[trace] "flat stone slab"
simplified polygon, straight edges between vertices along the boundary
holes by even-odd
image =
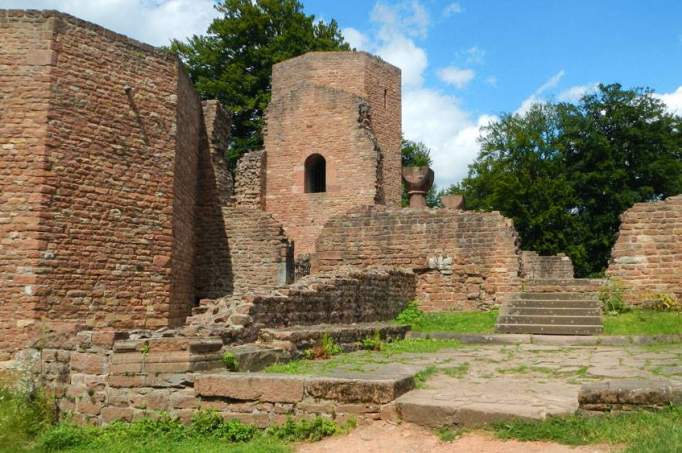
[[[503,378],[490,379],[484,382],[463,381],[439,374],[429,381],[426,388],[410,392],[400,397],[394,403],[401,420],[432,428],[447,426],[463,426],[470,427],[514,418],[543,419],[549,416],[567,415],[575,412],[578,407],[578,397],[579,386],[558,382],[542,383],[534,382],[531,386],[527,381]]]
[[[226,373],[216,374],[197,374],[194,378],[194,388],[197,396],[213,398],[218,397],[236,400],[293,403],[301,401],[306,397],[328,400],[345,403],[369,403],[384,404],[392,401],[415,387],[414,372],[404,372],[391,375],[371,374],[361,377],[332,377],[255,373]]]

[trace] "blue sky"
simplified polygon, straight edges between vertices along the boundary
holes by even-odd
[[[457,181],[466,174],[467,166],[477,155],[479,127],[493,120],[502,112],[524,111],[531,103],[552,100],[574,100],[600,82],[618,82],[627,87],[648,86],[656,91],[672,111],[682,114],[682,0],[515,0],[302,0],[308,13],[326,20],[336,18],[349,41],[356,47],[379,55],[403,70],[403,130],[406,137],[425,142],[432,150],[437,185],[444,186]],[[0,0],[0,7],[15,8],[59,9],[152,44],[166,44],[170,38],[182,38],[203,32],[216,14],[212,7],[214,0]]]

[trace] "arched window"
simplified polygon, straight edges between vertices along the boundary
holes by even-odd
[[[323,156],[319,154],[311,154],[305,161],[305,193],[313,193],[326,192],[326,162]]]

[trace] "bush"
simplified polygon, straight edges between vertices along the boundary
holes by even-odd
[[[95,429],[78,426],[67,423],[63,423],[44,433],[39,437],[37,443],[41,450],[48,451],[58,451],[89,444],[95,440],[96,436],[96,431]]]
[[[331,420],[320,417],[317,417],[311,420],[304,419],[296,421],[289,419],[283,425],[269,428],[265,430],[266,435],[270,435],[282,440],[290,442],[301,441],[318,441],[334,434],[338,431],[337,425]]]
[[[415,301],[411,301],[407,305],[396,318],[396,321],[401,324],[406,324],[411,325],[416,323],[420,321],[424,316],[424,312],[420,309],[418,303]]]
[[[52,397],[42,390],[18,391],[8,387],[0,386],[0,446],[7,445],[19,445],[34,438],[54,424],[56,417],[55,403]]]
[[[603,312],[610,314],[618,314],[630,311],[630,307],[625,303],[624,294],[625,288],[619,280],[613,279],[609,279],[606,284],[599,289],[599,298],[601,302]]]
[[[653,297],[644,304],[645,308],[650,309],[656,311],[672,311],[677,312],[682,311],[682,304],[676,296],[675,294],[661,293],[657,293],[653,295]]]

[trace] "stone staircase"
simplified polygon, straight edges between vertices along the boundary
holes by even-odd
[[[525,282],[523,291],[513,296],[501,308],[496,327],[497,333],[532,334],[561,335],[596,335],[602,333],[602,320],[601,307],[598,297],[598,289],[603,284],[603,280],[591,279],[538,279]]]

